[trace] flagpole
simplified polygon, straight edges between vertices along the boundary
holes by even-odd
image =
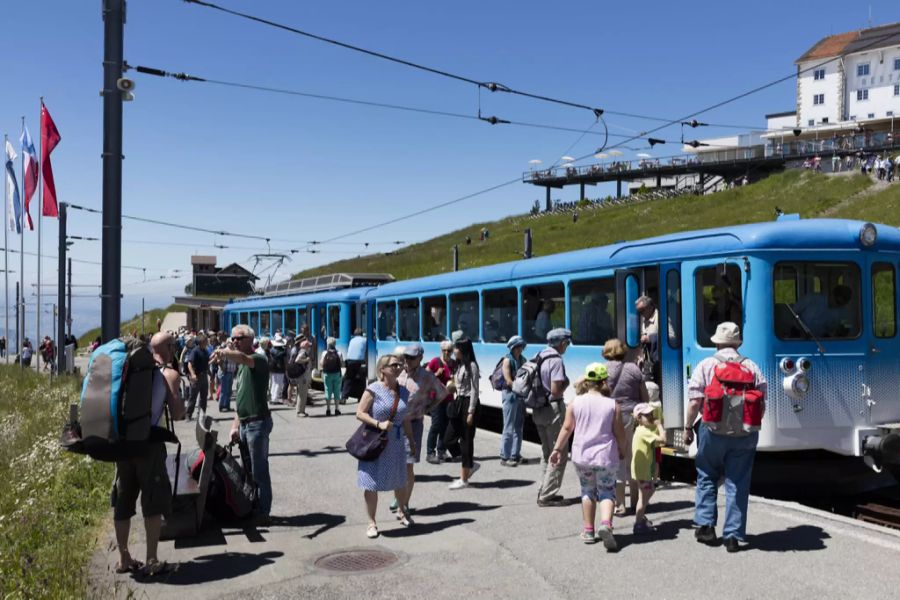
[[[24,365],[21,359],[21,352],[25,337],[25,305],[24,290],[24,241],[25,219],[25,209],[24,196],[23,194],[20,240],[20,294],[17,300],[19,303],[19,316],[17,320],[18,340],[17,339],[20,369],[24,370]],[[23,189],[25,185],[25,152],[21,151],[21,178]],[[25,129],[25,118],[23,115],[22,120],[22,130],[24,135]]]
[[[36,342],[38,345],[38,349],[35,363],[37,372],[41,372],[41,362],[42,356],[39,348],[43,340],[41,336],[41,296],[42,286],[41,269],[42,257],[41,250],[42,234],[43,192],[43,156],[42,152],[43,138],[43,128],[44,124],[43,113],[44,106],[43,99],[43,95],[40,98],[40,132],[38,150],[39,163],[38,174],[38,213],[37,276],[37,293]]]
[[[5,284],[4,289],[5,329],[4,336],[6,340],[6,351],[5,361],[8,366],[9,363],[9,312],[8,308],[9,293],[9,283],[8,244],[9,216],[9,198],[10,194],[9,183],[9,178],[4,167],[4,252],[4,276]],[[8,141],[8,135],[4,133],[4,166],[9,158],[5,154]]]

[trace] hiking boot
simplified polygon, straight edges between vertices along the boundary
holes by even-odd
[[[735,553],[740,551],[741,547],[740,543],[738,539],[733,537],[729,537],[724,539],[724,545],[728,553]]]
[[[614,552],[618,551],[618,545],[614,535],[612,529],[604,526],[599,529],[597,533],[598,536],[602,542],[605,549],[609,552]]]
[[[331,416],[332,414],[332,413],[330,409],[327,409],[325,415],[326,416]]]
[[[700,543],[711,545],[715,543],[717,539],[715,528],[709,525],[705,525],[698,528],[695,532],[695,539]]]

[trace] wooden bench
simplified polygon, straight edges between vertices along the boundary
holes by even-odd
[[[212,474],[217,436],[217,432],[212,429],[212,418],[207,416],[202,423],[198,422],[195,427],[197,446],[205,453],[200,472],[199,483],[190,476],[191,465],[183,448],[180,457],[180,464],[176,466],[176,455],[172,454],[167,455],[166,465],[170,483],[174,492],[171,514],[163,517],[161,539],[173,539],[194,536],[199,532],[203,521],[207,494]]]

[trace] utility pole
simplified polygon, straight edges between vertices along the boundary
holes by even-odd
[[[123,99],[119,86],[124,70],[124,30],[126,6],[125,0],[103,0],[104,41],[103,130],[103,148],[102,161],[103,167],[102,204],[103,208],[101,318],[102,341],[106,342],[118,337],[121,319],[121,255]]]
[[[58,269],[57,300],[57,329],[56,340],[57,374],[61,374],[66,371],[66,336],[65,332],[66,314],[65,282],[66,278],[66,253],[67,247],[66,243],[67,223],[67,204],[60,202],[59,207],[59,213]]]
[[[23,319],[20,319],[20,312],[23,308],[20,302],[20,282],[16,282],[16,308],[15,312],[16,324],[16,353],[19,358],[20,369],[22,368],[20,352],[21,352],[23,338]]]
[[[453,249],[452,256],[452,270],[455,272],[459,270],[459,249],[458,245],[454,245],[452,251]]]
[[[524,231],[524,247],[523,258],[528,259],[532,258],[532,229],[527,227]]]
[[[66,312],[66,316],[67,334],[71,337],[72,329],[72,258],[68,256],[67,263],[67,287]]]

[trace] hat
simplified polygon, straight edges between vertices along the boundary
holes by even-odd
[[[714,344],[723,345],[739,346],[742,342],[741,334],[739,326],[732,322],[722,322],[717,326],[716,333],[710,339]]]
[[[506,346],[510,349],[513,349],[517,347],[523,347],[527,346],[527,342],[519,335],[515,335],[509,339]]]
[[[404,347],[403,351],[403,355],[410,357],[420,357],[424,355],[424,349],[422,345],[418,342],[414,342]]]
[[[637,419],[640,415],[647,414],[653,414],[654,410],[652,406],[648,403],[639,403],[634,407],[633,412],[633,416]]]
[[[587,366],[585,372],[585,380],[597,382],[602,381],[608,378],[608,371],[606,365],[595,361]]]
[[[466,336],[462,330],[456,330],[451,333],[451,341],[455,343],[461,339]]]
[[[572,337],[572,332],[565,328],[555,328],[548,332],[546,338],[548,343],[552,343],[566,341],[570,340]]]
[[[276,333],[272,341],[272,345],[280,347],[285,345],[285,342],[283,337],[280,333]]]

